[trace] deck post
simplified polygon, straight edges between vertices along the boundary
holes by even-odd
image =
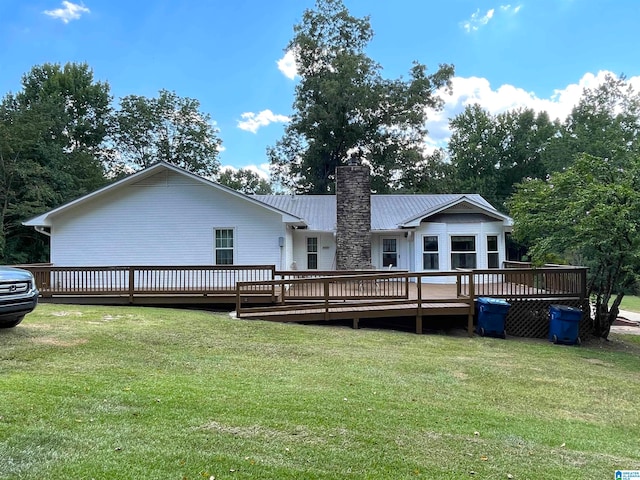
[[[358,317],[354,317],[353,320],[353,329],[359,329],[359,319]]]
[[[473,321],[475,310],[475,286],[474,273],[472,270],[469,274],[469,304],[468,323],[467,327],[469,336],[472,337],[474,336],[473,329]]]
[[[330,287],[329,278],[326,278],[323,283],[324,287],[324,305],[325,303],[324,320],[326,321],[328,320],[329,308],[330,291]]]
[[[237,282],[236,285],[236,316],[237,318],[241,318],[241,302],[240,293],[241,295],[239,282]]]
[[[285,303],[285,298],[286,284],[284,279],[282,278],[281,277],[282,282],[280,284],[280,298],[279,303],[282,305],[286,304]]]
[[[128,274],[129,272],[128,282],[129,304],[133,304],[134,295],[135,281],[134,268],[132,267],[128,267]]]
[[[271,303],[276,303],[276,284],[272,282],[271,287]],[[276,278],[276,267],[275,265],[271,265],[271,271],[270,269],[271,274],[271,278],[268,280],[275,280]]]
[[[422,277],[418,276],[416,277],[417,287],[417,303],[416,326],[416,334],[423,334],[423,326],[422,303]],[[407,281],[409,279],[407,276]]]

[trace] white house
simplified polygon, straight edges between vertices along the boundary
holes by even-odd
[[[51,263],[56,266],[92,266],[253,265],[275,265],[277,269],[336,270],[336,195],[246,195],[166,163],[161,162],[96,191],[23,223],[50,237]],[[371,197],[371,266],[380,269],[389,267],[414,271],[466,268],[498,268],[506,258],[506,233],[511,230],[512,220],[498,211],[479,195],[375,195]]]

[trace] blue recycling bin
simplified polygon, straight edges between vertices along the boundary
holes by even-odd
[[[482,336],[488,336],[506,338],[505,322],[509,309],[511,305],[503,299],[492,298],[488,297],[478,297],[477,302],[478,310],[476,332]]]
[[[580,344],[579,333],[579,326],[583,313],[581,309],[563,305],[551,305],[549,308],[549,341],[558,344],[573,345]]]

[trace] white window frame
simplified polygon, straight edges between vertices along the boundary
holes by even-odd
[[[450,264],[453,271],[457,268],[473,269],[477,268],[478,262],[478,236],[474,234],[450,234],[449,237]],[[457,237],[466,237],[473,238],[474,245],[474,250],[462,251],[453,249],[453,239]],[[459,254],[470,255],[470,254],[474,255],[474,261],[475,265],[471,267],[467,266],[462,267],[458,267],[454,266],[454,255],[461,255]]]
[[[307,270],[318,270],[319,252],[319,240],[318,236],[307,236],[305,240],[306,252]],[[310,267],[310,263],[309,260],[311,256],[315,256],[315,267]],[[311,250],[310,247],[309,241],[315,239],[315,250]]]
[[[399,249],[400,243],[397,237],[386,236],[381,238],[381,256],[382,256],[381,260],[381,264],[383,268],[389,268],[390,265],[392,269],[393,268],[397,268],[400,261],[400,256]],[[395,254],[395,264],[385,264],[385,254]],[[385,250],[385,241],[388,240],[393,241],[395,247],[395,251],[390,251]]]
[[[495,269],[500,267],[499,254],[499,234],[492,234],[490,235],[486,235],[486,242],[487,264],[487,268]],[[496,247],[495,250],[490,250],[489,245],[489,238],[495,238],[495,243]],[[496,266],[491,267],[491,262],[490,260],[491,256],[495,256],[496,262]]]
[[[422,235],[422,254],[423,252],[422,260],[422,264],[423,270],[431,270],[433,271],[440,270],[440,239],[438,235]],[[437,267],[434,269],[426,268],[425,261],[425,255],[435,255]],[[425,250],[425,240],[428,238],[434,238],[436,243],[437,249],[435,250]]]
[[[236,245],[236,229],[232,227],[215,227],[213,230],[213,238],[214,256],[213,261],[214,265],[234,265],[236,261],[236,251],[235,253]],[[226,246],[224,247],[218,247],[217,240],[218,238],[217,233],[220,231],[231,231],[232,234],[231,239],[232,244],[231,247]],[[231,250],[231,263],[218,263],[218,250],[223,251],[227,251]]]

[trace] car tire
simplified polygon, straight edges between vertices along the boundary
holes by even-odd
[[[9,320],[0,320],[0,329],[8,328],[12,328],[16,326],[21,323],[24,318],[24,315],[22,315]]]

